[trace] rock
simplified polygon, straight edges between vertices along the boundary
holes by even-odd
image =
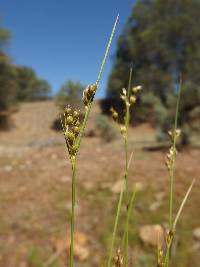
[[[5,167],[4,165],[4,170],[7,172],[11,172],[13,169],[14,168],[10,165],[6,165]]]
[[[200,227],[198,227],[194,229],[193,232],[193,236],[196,240],[200,241]]]
[[[111,192],[115,193],[116,194],[120,193],[122,189],[122,188],[124,185],[124,180],[120,179],[122,180],[118,180],[115,184],[114,182],[114,186],[113,184],[111,188],[110,187]]]
[[[156,225],[145,225],[140,227],[139,232],[139,236],[142,241],[145,245],[148,245],[156,247],[159,243],[161,246],[164,242],[165,237],[164,236],[164,230],[160,225],[154,224]]]

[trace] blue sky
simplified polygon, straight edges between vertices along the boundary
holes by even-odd
[[[11,31],[12,37],[10,44],[7,50],[13,59],[13,63],[29,66],[34,68],[39,77],[47,79],[55,93],[61,85],[69,79],[80,81],[86,84],[92,83],[96,80],[108,38],[116,16],[119,12],[120,17],[117,29],[108,60],[107,60],[97,97],[101,97],[104,95],[108,76],[112,65],[112,57],[115,51],[117,38],[124,26],[126,20],[130,13],[134,0],[103,0],[99,1],[91,0],[76,0],[72,1],[68,0],[0,0],[0,16],[3,18],[2,25]]]

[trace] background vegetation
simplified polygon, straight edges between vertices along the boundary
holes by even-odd
[[[6,51],[6,47],[10,40],[11,35],[9,31],[1,27],[0,23],[0,111],[6,111],[17,102],[22,101],[28,101],[43,100],[49,98],[51,91],[50,85],[45,80],[38,78],[34,70],[28,67],[23,66],[19,66],[12,64],[11,58],[7,55]]]
[[[108,82],[106,94],[106,101],[102,107],[104,112],[108,110],[111,102],[118,100],[121,88],[125,87],[128,82],[126,74],[131,66],[133,66],[134,72],[135,83],[142,85],[144,89],[141,97],[138,102],[139,112],[136,112],[136,119],[140,120],[149,120],[154,121],[161,132],[160,137],[172,122],[172,118],[171,114],[174,114],[174,97],[176,94],[181,75],[184,83],[184,90],[181,110],[180,125],[183,126],[184,135],[182,142],[185,144],[189,142],[189,134],[191,135],[194,130],[199,132],[200,128],[195,121],[199,117],[200,89],[200,78],[199,74],[200,66],[200,48],[199,44],[200,36],[200,23],[199,18],[200,2],[197,0],[179,0],[175,1],[171,0],[159,0],[155,1],[149,0],[144,1],[137,1],[133,8],[123,31],[119,37],[112,70]],[[146,116],[152,111],[152,116]]]

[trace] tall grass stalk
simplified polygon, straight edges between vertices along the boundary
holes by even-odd
[[[171,134],[172,140],[172,160],[169,167],[168,168],[169,172],[170,186],[169,207],[169,232],[171,233],[173,229],[172,230],[173,222],[173,203],[174,185],[174,175],[175,169],[176,155],[176,151],[177,135],[176,135],[178,120],[179,107],[180,103],[180,100],[182,85],[180,82],[178,93],[176,107],[174,124],[174,128],[172,131],[172,136]],[[165,263],[165,267],[168,267],[169,265],[170,254],[171,242],[168,241],[166,254]]]
[[[71,194],[71,210],[70,231],[70,258],[69,265],[70,267],[74,267],[74,238],[75,216],[76,194],[76,161],[81,142],[85,129],[88,120],[92,105],[94,96],[99,85],[102,74],[106,60],[112,41],[116,27],[118,21],[119,15],[116,18],[111,34],[109,39],[103,59],[101,65],[99,73],[97,79],[96,83],[93,86],[93,91],[85,90],[85,96],[90,95],[89,100],[86,96],[87,104],[87,105],[84,103],[86,107],[86,111],[85,113],[83,122],[78,136],[76,140],[75,141],[74,148],[76,149],[76,153],[72,156],[70,154],[71,165],[72,169],[72,173]],[[68,142],[66,138],[66,131],[68,130],[68,126],[64,127],[63,128],[63,129],[67,146],[68,147],[69,146]],[[62,124],[63,126],[63,121]]]
[[[174,183],[175,161],[176,163],[176,149],[177,137],[176,133],[178,120],[179,109],[181,93],[182,86],[182,82],[180,82],[180,84],[178,92],[176,108],[174,124],[174,129],[172,135],[173,139],[172,143],[173,153],[174,151],[173,156],[172,165],[170,171],[169,170],[170,180],[170,194],[169,211],[169,228],[172,229],[173,219],[173,194],[174,188],[173,190]]]
[[[128,251],[129,233],[129,223],[128,219],[129,203],[129,195],[128,188],[129,190],[128,181],[128,171],[129,167],[128,150],[128,134],[130,119],[130,105],[126,105],[125,120],[124,122],[126,130],[124,138],[124,143],[125,161],[125,176],[124,176],[126,188],[125,186],[126,209],[126,215],[127,219],[125,225],[125,244],[124,248],[125,266],[127,267],[128,265]],[[130,71],[127,95],[129,99],[130,98],[131,90],[132,72],[132,68],[131,67]]]
[[[174,187],[174,177],[176,158],[177,153],[176,148],[177,138],[178,138],[180,134],[180,130],[177,129],[178,119],[180,101],[182,85],[182,83],[180,80],[180,84],[177,99],[176,110],[175,115],[174,128],[172,132],[170,133],[172,140],[172,146],[168,155],[168,162],[166,161],[169,173],[170,183],[170,187],[169,208],[169,232],[167,233],[166,242],[166,247],[167,245],[166,252],[164,262],[164,267],[168,267],[170,262],[170,252],[174,235],[176,229],[176,225],[184,206],[191,191],[194,183],[194,179],[192,182],[186,193],[185,197],[183,199],[179,209],[176,215],[175,219],[173,219],[173,215]]]
[[[132,206],[133,200],[135,196],[135,189],[134,191],[129,204],[129,194],[128,175],[130,163],[133,155],[133,153],[131,153],[130,158],[129,160],[128,151],[128,133],[130,121],[130,106],[135,103],[136,99],[134,94],[136,94],[139,90],[140,92],[141,87],[139,86],[133,88],[133,92],[131,94],[132,71],[132,69],[130,69],[129,81],[128,86],[128,91],[124,88],[122,89],[122,93],[121,98],[124,102],[125,106],[124,125],[120,127],[120,129],[122,136],[124,140],[124,152],[125,158],[124,175],[123,179],[124,183],[121,189],[121,190],[118,202],[116,214],[114,224],[112,236],[110,250],[108,260],[107,267],[111,267],[113,252],[119,218],[120,212],[122,205],[124,193],[125,193],[126,212],[126,216],[124,233],[123,240],[122,244],[124,249],[125,266],[128,266],[128,252],[129,230],[129,221],[130,213]],[[115,108],[111,108],[112,117],[116,122],[118,118],[118,113],[113,109]]]
[[[126,218],[125,229],[122,242],[122,246],[125,247],[126,238],[127,232],[126,232],[128,228],[127,225],[129,225],[130,218],[131,212],[133,208],[133,204],[135,199],[136,193],[136,186],[135,186],[132,192],[131,198],[130,201],[128,208],[128,210]]]
[[[111,267],[113,254],[114,247],[116,236],[117,230],[119,219],[119,217],[121,209],[122,203],[125,187],[126,185],[125,186],[125,180],[121,189],[119,198],[117,208],[114,224],[112,235],[111,243],[110,247],[110,251],[109,253],[107,267]]]

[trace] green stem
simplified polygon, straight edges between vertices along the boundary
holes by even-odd
[[[71,193],[72,191],[71,198],[71,220],[70,227],[71,225],[70,234],[70,267],[73,267],[74,265],[74,234],[75,218],[75,214],[76,196],[76,159],[72,159],[71,161],[72,165],[72,184]]]
[[[179,89],[177,99],[175,117],[174,124],[174,128],[172,133],[173,139],[172,148],[174,153],[172,154],[174,155],[173,157],[172,164],[169,175],[170,177],[170,190],[169,207],[169,229],[172,230],[173,230],[173,201],[174,183],[174,174],[175,170],[176,154],[176,145],[177,139],[176,132],[178,121],[178,117],[180,101],[181,91],[182,86],[182,82],[180,81]],[[165,260],[165,267],[167,267],[169,266],[170,256],[170,252],[172,241],[169,242],[171,243],[167,245],[167,248]]]
[[[76,193],[76,157],[75,159],[71,159],[72,173],[72,185],[71,192],[72,190],[71,203],[71,217],[70,228],[71,226],[70,235],[70,267],[74,267],[74,235],[75,215]],[[106,49],[101,65],[98,77],[96,82],[97,86],[99,85],[102,74],[105,64],[106,60],[112,41],[116,27],[118,21],[119,15],[118,15],[115,21]],[[93,98],[92,98],[86,110],[82,126],[80,131],[79,136],[76,142],[77,147],[77,151],[79,151],[80,146],[81,142],[86,126],[88,120],[92,105],[93,101]]]
[[[117,24],[119,18],[119,14],[118,14],[115,21],[110,37],[107,45],[106,52],[105,51],[104,57],[102,61],[101,68],[100,66],[100,70],[97,80],[97,84],[99,84],[102,74],[106,59],[108,55],[109,50],[111,45],[114,34]]]
[[[128,171],[129,167],[128,152],[128,134],[130,119],[130,107],[129,103],[126,104],[126,108],[125,119],[124,119],[126,130],[126,134],[124,140],[125,161],[125,177],[124,175],[125,182],[126,188],[125,186],[126,204],[126,217],[128,217],[128,212],[129,206],[128,208],[129,203],[128,184]],[[129,224],[128,220],[126,220],[125,227],[125,266],[128,266],[128,251],[129,233]],[[132,73],[132,69],[130,69],[129,81],[128,86],[128,90],[127,94],[128,100],[129,101],[131,89]]]
[[[173,139],[173,143],[172,145],[174,153],[174,159],[173,157],[172,167],[170,173],[170,196],[169,213],[169,225],[170,229],[172,229],[173,219],[173,193],[174,175],[175,167],[176,155],[176,151],[175,153],[176,148],[176,144],[177,138],[175,133],[177,128],[178,118],[179,107],[180,103],[181,89],[181,83],[179,89],[178,94],[176,106],[176,111],[175,115],[174,128],[173,133],[172,133],[174,137]]]
[[[117,228],[118,225],[120,212],[122,204],[123,197],[124,191],[124,186],[122,186],[119,199],[117,207],[117,210],[115,219],[113,232],[112,237],[110,251],[108,261],[107,267],[110,267],[111,265],[113,252],[115,240],[116,236]]]
[[[135,187],[132,193],[131,199],[130,202],[128,209],[128,211],[126,219],[126,225],[127,225],[129,224],[131,212],[133,208],[133,203],[135,199],[136,193],[136,187]],[[125,229],[122,242],[122,245],[124,248],[125,244],[125,237],[126,231]]]
[[[108,43],[106,49],[103,59],[101,64],[99,73],[97,79],[96,83],[98,88],[103,71],[108,54],[112,41],[119,17],[119,15],[117,15],[114,25],[112,29]],[[93,101],[93,98],[88,105],[88,107],[87,107],[83,122],[79,135],[77,142],[77,150],[78,152],[81,143],[82,137],[84,133],[86,125],[88,120],[92,105]]]

